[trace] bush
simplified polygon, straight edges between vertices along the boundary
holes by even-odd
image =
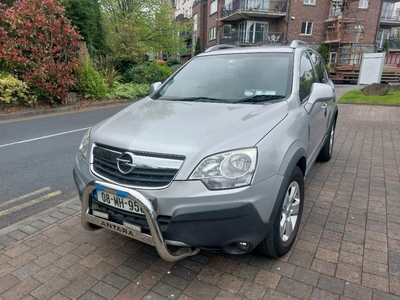
[[[112,91],[107,94],[105,98],[112,99],[133,99],[146,96],[149,92],[149,85],[147,84],[143,84],[127,83],[118,86]]]
[[[125,83],[130,82],[141,84],[149,84],[160,81],[162,82],[166,80],[172,73],[168,66],[160,66],[154,63],[144,63],[146,64],[141,64],[134,67],[130,69],[125,73],[123,77]]]
[[[166,61],[166,64],[170,67],[172,67],[174,65],[179,65],[181,64],[180,60],[179,60],[175,58],[172,57],[170,58]]]
[[[181,66],[180,64],[177,64],[170,67],[170,69],[172,74],[176,72]]]
[[[84,98],[92,98],[97,99],[105,97],[108,90],[107,86],[104,82],[104,80],[100,73],[95,69],[91,60],[90,59],[83,62],[82,66],[77,74],[77,76],[79,87],[84,93]]]
[[[37,99],[35,95],[30,92],[27,85],[23,82],[15,78],[8,74],[0,75],[0,106],[3,104],[8,104],[14,102],[19,102],[27,106],[33,106],[36,102]]]

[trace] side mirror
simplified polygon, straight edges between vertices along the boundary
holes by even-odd
[[[310,94],[309,98],[305,106],[305,110],[309,113],[311,112],[315,104],[317,103],[330,101],[335,99],[335,92],[333,88],[330,85],[321,83],[313,83]]]
[[[162,84],[161,82],[158,82],[154,83],[150,85],[149,94],[151,94],[155,92]]]

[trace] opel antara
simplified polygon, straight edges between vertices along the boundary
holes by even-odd
[[[104,228],[154,246],[162,258],[172,262],[197,253],[202,249],[209,251],[220,251],[231,254],[243,254],[255,249],[271,257],[281,257],[291,249],[298,231],[304,204],[304,179],[316,160],[327,161],[332,157],[336,119],[338,115],[334,86],[328,76],[324,61],[319,54],[302,42],[295,40],[289,46],[243,47],[218,45],[191,59],[163,83],[151,84],[149,96],[137,101],[113,116],[92,127],[83,137],[75,163],[74,177],[82,204],[81,220],[85,229],[94,230]]]

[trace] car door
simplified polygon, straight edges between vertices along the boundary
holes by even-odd
[[[309,113],[308,142],[308,159],[310,162],[314,161],[319,152],[321,143],[324,137],[326,125],[327,107],[327,103],[324,102],[315,104],[312,109]],[[303,108],[305,111],[305,106],[310,95],[313,83],[318,82],[314,69],[313,65],[307,52],[305,51],[301,54],[300,67],[299,81],[300,83],[299,89],[300,99],[302,103]]]

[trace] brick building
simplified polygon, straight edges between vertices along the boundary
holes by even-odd
[[[323,41],[329,46],[331,63],[358,64],[362,53],[382,51],[386,44],[391,52],[400,51],[400,42],[393,36],[394,32],[393,28],[400,27],[400,1],[390,0],[193,0],[175,0],[176,2],[183,1],[192,5],[191,16],[187,18],[193,21],[193,34],[191,39],[193,47],[197,37],[200,37],[202,51],[216,44],[256,45],[272,43],[285,44],[295,39],[300,39],[317,48]]]

